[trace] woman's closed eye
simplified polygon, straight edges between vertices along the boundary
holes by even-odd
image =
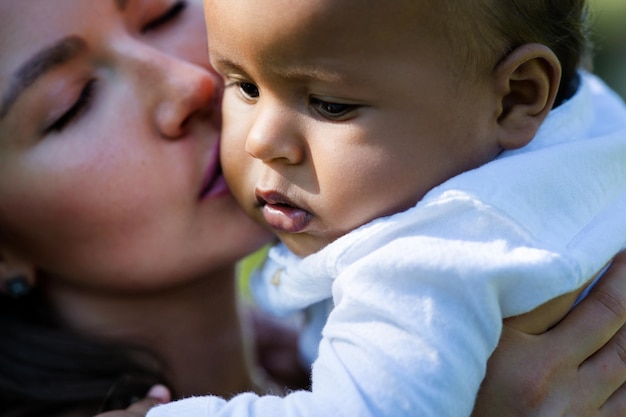
[[[95,78],[87,82],[81,91],[81,92],[73,104],[59,117],[44,129],[44,134],[55,133],[59,133],[79,117],[84,114],[92,102],[96,83]]]
[[[361,107],[360,105],[350,104],[331,102],[319,99],[312,96],[309,100],[309,104],[323,117],[335,121],[342,121],[347,120],[354,116],[357,109]]]
[[[187,5],[187,1],[177,1],[168,9],[163,13],[155,18],[151,20],[141,28],[141,33],[145,33],[156,30],[177,18],[186,9]]]

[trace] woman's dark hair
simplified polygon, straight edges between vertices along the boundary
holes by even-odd
[[[45,416],[80,407],[93,407],[93,413],[126,407],[135,399],[142,398],[154,383],[166,383],[160,372],[161,366],[154,356],[142,349],[126,346],[118,346],[97,342],[63,329],[56,325],[53,315],[44,300],[36,290],[27,296],[17,299],[0,296],[0,416]]]

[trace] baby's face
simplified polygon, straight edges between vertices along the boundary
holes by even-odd
[[[237,200],[251,216],[270,227],[295,253],[306,256],[347,232],[375,218],[404,210],[412,206],[431,188],[457,174],[489,160],[499,152],[492,130],[497,110],[488,80],[461,82],[446,40],[438,35],[437,18],[416,1],[410,7],[400,2],[365,2],[361,0],[317,0],[205,0],[211,61],[225,81],[222,157],[226,177]]]

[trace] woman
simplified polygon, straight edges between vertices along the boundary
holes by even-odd
[[[128,0],[20,2],[0,0],[0,270],[0,334],[0,416],[89,416],[101,411],[125,406],[155,383],[166,383],[175,397],[211,392],[223,396],[249,389],[267,389],[256,375],[235,300],[235,261],[270,240],[270,236],[240,212],[224,185],[217,161],[220,123],[218,79],[209,71],[200,1]],[[549,366],[558,376],[567,374],[596,349],[586,348],[563,363]],[[613,380],[604,399],[592,384],[594,396],[583,405],[596,409],[622,383]],[[565,393],[538,402],[547,405],[575,393],[564,384]],[[536,415],[535,408],[523,406],[524,396],[509,407]],[[592,335],[599,346],[616,327]],[[508,364],[496,370],[516,376],[524,366],[507,371]],[[554,351],[551,341],[538,350],[546,355]],[[549,383],[557,380],[537,373],[539,381]],[[500,388],[505,375],[486,387]],[[622,316],[601,323],[624,323]],[[626,373],[615,368],[615,380]],[[489,406],[488,411],[503,409],[501,405]],[[557,339],[573,344],[576,338]],[[533,342],[527,350],[535,355]],[[524,385],[524,376],[515,377]]]
[[[42,364],[31,363],[32,351],[26,358],[4,355],[8,371],[39,382],[18,383],[14,400],[36,397],[51,407],[63,391],[67,401],[86,402],[82,415],[95,414],[106,395],[145,379],[154,381],[155,371],[126,375],[111,368],[128,366],[106,358],[90,365],[98,381],[86,385],[82,362],[90,363],[99,355],[97,346],[86,352],[72,340],[46,332],[59,328],[107,342],[150,347],[150,355],[133,351],[135,361],[162,372],[177,396],[217,389],[224,395],[252,387],[234,299],[234,262],[270,238],[240,211],[224,186],[216,159],[220,124],[216,78],[208,71],[201,5],[177,1],[97,1],[62,0],[24,4],[3,0],[1,6],[2,71],[0,217],[3,282],[24,279],[35,291],[23,300],[3,301],[3,317],[13,316],[7,325],[13,343],[43,350],[53,358],[41,358]],[[47,366],[45,375],[31,375],[41,366]],[[21,330],[43,325],[44,330]],[[61,363],[61,357],[69,357],[71,363]],[[19,309],[29,312],[28,321]],[[183,343],[192,336],[195,344]]]

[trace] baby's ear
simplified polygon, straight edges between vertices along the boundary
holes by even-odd
[[[558,89],[561,75],[561,66],[558,59],[551,49],[544,45],[533,43],[520,46],[507,55],[494,70],[494,79],[496,83],[496,90],[501,101],[501,105],[498,117],[498,144],[505,149],[515,149],[526,145],[532,140],[540,126],[550,111],[554,103]]]

